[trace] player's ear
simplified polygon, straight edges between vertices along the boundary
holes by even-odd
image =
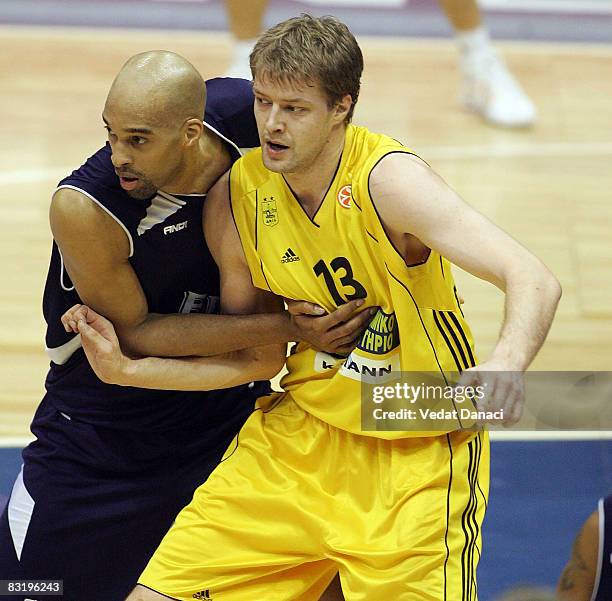
[[[186,120],[184,127],[184,133],[186,144],[187,146],[191,146],[197,143],[202,135],[203,131],[203,124],[202,120],[195,118]]]
[[[335,104],[335,113],[334,117],[337,118],[338,122],[342,122],[345,121],[350,110],[352,105],[352,98],[350,94],[346,94]]]

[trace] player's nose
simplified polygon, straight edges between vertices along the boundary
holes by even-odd
[[[284,123],[282,119],[282,113],[279,107],[273,106],[269,112],[268,117],[266,121],[266,128],[268,132],[279,132],[284,130]]]
[[[113,144],[112,149],[111,160],[115,168],[119,169],[128,165],[132,164],[132,159],[130,155],[126,150],[125,146],[118,143],[114,145]]]

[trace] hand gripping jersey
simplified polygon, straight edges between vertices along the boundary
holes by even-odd
[[[217,313],[219,305],[219,285],[217,268],[205,244],[201,220],[205,195],[180,196],[159,192],[152,198],[145,200],[133,199],[121,188],[110,159],[111,151],[108,143],[78,169],[60,182],[58,189],[69,188],[80,191],[112,216],[124,230],[130,244],[130,262],[144,291],[150,313]],[[72,418],[94,424],[127,429],[168,429],[192,422],[194,418],[213,423],[236,411],[240,404],[251,403],[261,392],[261,387],[205,392],[156,391],[109,385],[100,381],[90,367],[80,346],[80,337],[64,331],[59,317],[72,305],[81,301],[64,267],[60,251],[54,242],[43,302],[44,315],[47,323],[46,344],[51,363],[45,386],[56,408]],[[251,83],[244,80],[220,78],[207,81],[207,103],[204,125],[223,139],[234,160],[240,156],[240,148],[252,148],[259,144],[252,108]]]
[[[430,426],[412,431],[361,431],[361,383],[382,383],[402,372],[439,374],[439,382],[444,383],[451,372],[457,373],[476,364],[471,333],[459,306],[449,262],[433,250],[423,264],[408,266],[386,234],[369,191],[369,176],[375,166],[386,156],[393,153],[413,153],[398,142],[386,136],[371,133],[366,128],[348,125],[344,149],[337,171],[320,207],[312,219],[306,214],[281,174],[271,172],[262,164],[261,149],[252,151],[233,166],[230,179],[231,205],[254,284],[281,296],[315,302],[330,311],[348,300],[366,298],[365,306],[380,307],[354,351],[344,360],[317,351],[305,343],[297,344],[287,362],[288,374],[282,379],[281,385],[303,409],[329,424],[352,432],[390,439],[439,433]],[[439,430],[450,431],[464,424],[452,420]]]

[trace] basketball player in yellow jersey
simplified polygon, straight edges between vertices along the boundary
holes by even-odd
[[[520,416],[523,382],[513,374],[525,370],[545,339],[560,295],[559,283],[539,260],[460,199],[423,161],[392,139],[350,125],[362,71],[362,53],[349,30],[334,18],[302,16],[276,25],[262,36],[251,57],[261,149],[240,160],[209,194],[203,220],[207,241],[221,272],[221,296],[245,290],[244,313],[256,286],[263,293],[306,299],[328,310],[357,297],[379,310],[354,351],[342,361],[299,344],[287,362],[286,393],[262,400],[217,468],[178,517],[145,570],[128,601],[166,599],[228,601],[314,601],[338,570],[347,601],[476,601],[475,570],[481,550],[480,533],[488,487],[488,441],[484,432],[455,429],[448,431],[393,431],[360,429],[360,380],[376,381],[397,370],[446,373],[463,369],[463,382],[487,382],[489,405],[504,409],[510,422]],[[506,294],[506,312],[499,340],[490,358],[475,368],[471,336],[457,304],[449,261],[500,287]],[[148,365],[121,356],[106,323],[94,328],[79,322],[85,350],[97,371],[120,364],[121,383],[130,384]],[[186,375],[207,366],[172,359],[162,377],[167,388],[197,385],[198,378]],[[231,372],[232,356],[219,363]]]

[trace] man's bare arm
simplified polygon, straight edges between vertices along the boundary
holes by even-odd
[[[138,359],[128,359],[121,351],[111,323],[93,312],[88,320],[79,320],[78,329],[82,337],[84,350],[94,370],[102,380],[110,383],[147,388],[177,390],[206,390],[230,387],[254,380],[271,378],[283,367],[286,353],[286,344],[262,344],[258,346],[212,357],[172,358],[147,357]],[[282,299],[271,294],[253,287],[241,244],[230,211],[226,176],[209,192],[204,218],[206,239],[212,254],[219,267],[221,288],[221,312],[235,315],[267,313],[273,314],[284,310]]]
[[[122,344],[127,351],[135,355],[180,356],[210,356],[268,343],[282,343],[294,340],[306,339],[314,345],[330,352],[342,352],[347,346],[346,340],[353,339],[369,319],[366,312],[355,318],[356,301],[349,303],[319,322],[311,320],[308,328],[300,327],[288,313],[264,313],[256,315],[164,314],[149,313],[146,299],[136,275],[129,262],[129,243],[125,233],[117,222],[82,193],[71,189],[61,189],[55,194],[51,207],[51,223],[54,237],[62,253],[68,273],[86,307],[75,305],[61,318],[67,331],[77,331],[77,320],[87,321],[87,307],[111,320],[114,324]]]
[[[505,425],[516,423],[522,415],[525,395],[524,372],[542,345],[549,330],[561,293],[559,282],[540,260],[502,230],[464,202],[446,183],[418,158],[405,154],[393,154],[384,158],[370,175],[370,191],[384,225],[392,239],[403,241],[417,262],[426,258],[428,249],[433,249],[470,273],[495,285],[506,293],[505,314],[496,346],[487,361],[464,371],[458,384],[462,386],[484,385],[487,395],[478,401],[478,409],[494,412],[501,410],[501,422]]]
[[[557,594],[560,601],[589,601],[592,596],[597,570],[599,539],[599,518],[597,510],[586,521],[575,539],[571,557],[562,573],[557,586]]]
[[[511,237],[463,201],[444,181],[419,159],[406,154],[394,154],[384,158],[371,175],[370,189],[385,226],[395,234],[409,233],[416,237],[425,247],[432,248],[466,271],[495,285],[506,293],[505,316],[501,333],[491,358],[509,370],[520,371],[526,369],[543,343],[551,324],[561,291],[558,281],[540,260]]]
[[[270,379],[282,366],[285,357],[279,358],[277,366],[271,366],[269,359],[264,353],[258,354],[244,355],[239,351],[214,357],[182,358],[178,359],[150,357],[131,359],[122,353],[113,325],[110,321],[88,307],[87,320],[78,318],[77,329],[81,336],[83,348],[94,371],[101,380],[107,383],[144,388],[178,390],[211,390],[232,387],[252,381]]]

